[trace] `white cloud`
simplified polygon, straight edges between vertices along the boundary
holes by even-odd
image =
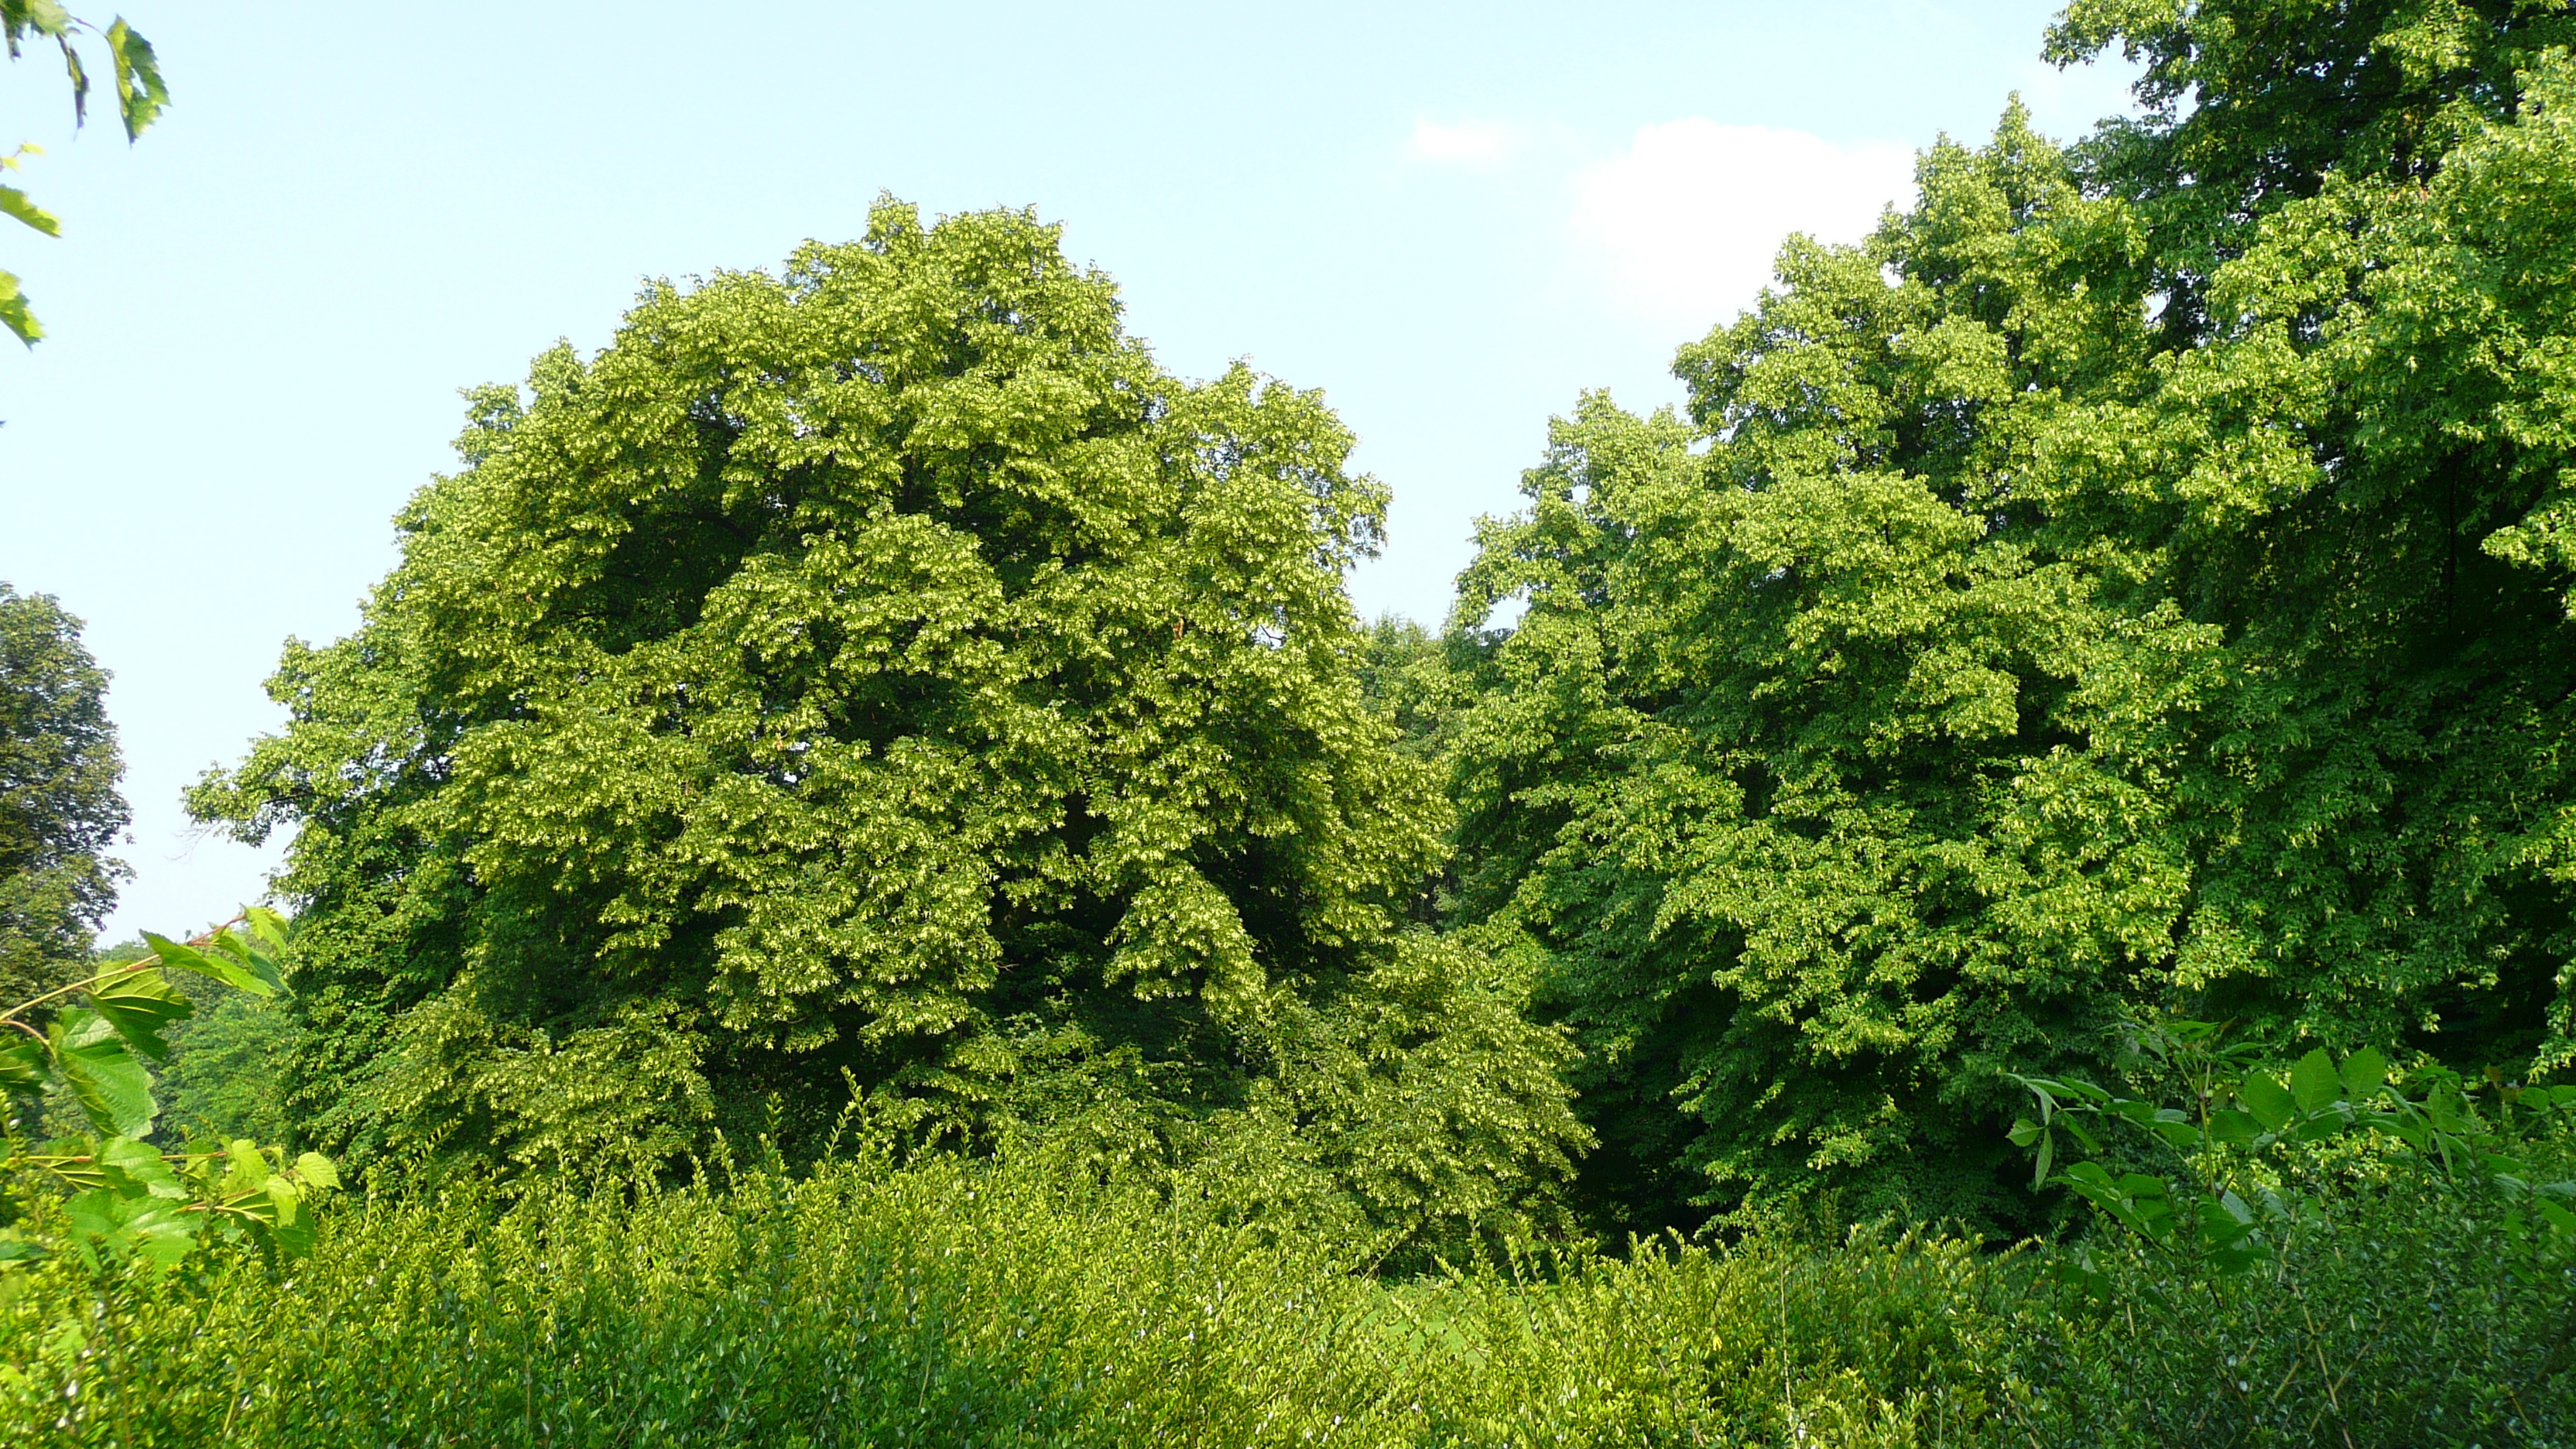
[[[1420,116],[1403,148],[1407,159],[1433,164],[1464,166],[1475,169],[1492,169],[1511,159],[1520,149],[1526,137],[1521,128],[1502,122],[1470,120],[1448,125]]]
[[[1789,232],[1803,231],[1829,242],[1855,241],[1872,229],[1885,205],[1911,201],[1913,149],[1885,142],[1839,145],[1800,131],[1725,125],[1694,117],[1643,127],[1627,149],[1575,173],[1572,225],[1579,256],[1605,286],[1615,306],[1635,316],[1695,335],[1749,305],[1770,278],[1778,247]]]

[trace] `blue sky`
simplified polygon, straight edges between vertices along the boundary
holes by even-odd
[[[137,875],[107,933],[194,928],[257,896],[274,854],[190,834],[178,792],[281,718],[259,690],[284,637],[336,638],[393,556],[390,515],[451,457],[461,386],[516,377],[554,339],[601,346],[644,278],[774,265],[802,238],[853,238],[880,189],[939,212],[1027,204],[1066,224],[1067,251],[1118,278],[1136,331],[1176,373],[1210,376],[1234,358],[1328,395],[1395,496],[1387,551],[1351,581],[1358,606],[1438,622],[1476,515],[1509,511],[1551,416],[1595,386],[1636,407],[1676,400],[1670,352],[1749,302],[1788,229],[1848,240],[1905,190],[1909,154],[1941,134],[1982,138],[2017,89],[2048,132],[2070,136],[2126,102],[2122,65],[2059,74],[2035,59],[2053,3],[1134,5],[213,4],[135,0],[130,19],[159,46],[175,105],[129,150],[108,113],[75,139],[60,73],[38,55],[0,69],[0,142],[44,145],[16,180],[64,221],[62,240],[0,229],[0,265],[18,273],[52,336],[31,352],[0,348],[0,581],[58,596],[87,623],[126,749]]]

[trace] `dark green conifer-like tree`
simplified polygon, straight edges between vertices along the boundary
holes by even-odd
[[[0,999],[15,1004],[85,973],[93,936],[129,870],[106,852],[131,818],[116,786],[123,765],[103,701],[107,678],[80,640],[81,625],[49,595],[21,595],[0,582]]]

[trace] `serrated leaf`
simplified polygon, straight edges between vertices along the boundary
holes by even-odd
[[[2329,1055],[2321,1048],[2307,1053],[2292,1068],[2290,1079],[2291,1092],[2299,1109],[2305,1112],[2318,1112],[2339,1100],[2342,1092],[2342,1082]]]
[[[30,348],[45,335],[43,328],[28,306],[15,275],[0,270],[0,326],[4,326],[24,344]]]
[[[2197,1126],[2186,1119],[2178,1120],[2161,1116],[2151,1124],[2158,1135],[2169,1144],[2179,1148],[2192,1148],[2200,1142],[2200,1132]]]
[[[88,993],[93,1007],[113,1025],[126,1042],[155,1061],[167,1060],[168,1046],[161,1034],[167,1024],[193,1015],[193,1004],[173,988],[159,971],[146,968],[110,976],[93,984]]]
[[[2258,1073],[2248,1075],[2239,1085],[2238,1098],[2265,1131],[2278,1132],[2298,1116],[2297,1102],[2289,1090],[2268,1075]]]
[[[2236,1145],[2250,1144],[2262,1131],[2255,1118],[2248,1113],[2237,1109],[2229,1108],[2212,1112],[2210,1119],[2210,1135],[2214,1141]]]
[[[157,1111],[150,1092],[150,1076],[143,1062],[129,1049],[113,1025],[93,1011],[69,1007],[57,1015],[49,1033],[57,1071],[85,1115],[107,1136],[136,1137],[148,1129]]]
[[[114,62],[121,117],[130,143],[154,122],[170,101],[152,45],[119,16],[104,34]]]
[[[0,1047],[0,1091],[21,1095],[42,1093],[51,1080],[48,1054],[43,1045],[34,1041],[20,1038]]]
[[[177,1180],[160,1150],[152,1145],[129,1138],[115,1138],[103,1143],[95,1155],[100,1166],[112,1172],[111,1184],[122,1187],[127,1186],[148,1196],[183,1202],[193,1197]]]
[[[0,186],[0,215],[8,216],[45,235],[52,237],[60,237],[60,220],[34,204],[23,191],[13,187]]]
[[[94,1244],[106,1246],[111,1256],[121,1259],[138,1256],[166,1267],[176,1263],[189,1251],[202,1224],[204,1215],[148,1198],[130,1198],[108,1190],[95,1190],[75,1196],[64,1204],[64,1216],[85,1258],[96,1261]]]
[[[294,1164],[294,1170],[304,1181],[318,1188],[336,1189],[341,1185],[336,1168],[329,1159],[316,1152],[309,1151],[299,1155]]]
[[[268,989],[261,994],[271,994],[284,990],[283,975],[276,962],[246,938],[230,930],[216,932],[209,942],[210,953],[218,954],[258,978]]]
[[[292,934],[292,923],[278,911],[267,907],[253,906],[245,908],[242,913],[252,935],[272,952],[284,951]]]
[[[161,965],[205,975],[240,989],[262,996],[272,994],[272,989],[254,971],[224,956],[210,956],[191,947],[145,931],[142,938],[152,947]]]
[[[2081,1191],[2088,1188],[2106,1192],[2116,1192],[2116,1187],[2108,1171],[2098,1163],[2087,1161],[2070,1165],[2063,1175],[2064,1179]]]
[[[23,4],[11,7],[19,12],[19,17],[27,29],[40,36],[58,39],[68,34],[74,23],[72,16],[59,0],[24,0]]]
[[[224,1190],[228,1193],[251,1192],[263,1189],[272,1174],[266,1157],[255,1144],[246,1139],[236,1139],[227,1144],[226,1157],[229,1167],[224,1179]]]
[[[2384,1057],[2376,1048],[2366,1047],[2348,1056],[2340,1067],[2340,1074],[2346,1091],[2352,1100],[2361,1102],[2375,1095],[2386,1083],[2389,1073],[2389,1065]]]

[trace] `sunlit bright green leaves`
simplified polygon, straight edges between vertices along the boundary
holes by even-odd
[[[2041,457],[2069,388],[2140,386],[2144,331],[2116,210],[2080,195],[2065,161],[2013,113],[1989,149],[1937,148],[1922,161],[1923,205],[1857,249],[1791,243],[1761,307],[1680,355],[1693,417],[1634,418],[1589,397],[1527,480],[1528,512],[1486,528],[1456,622],[1472,630],[1503,600],[1528,599],[1513,628],[1482,646],[1481,701],[1455,725],[1471,908],[1545,951],[1544,999],[1582,1034],[1586,1107],[1650,1178],[1623,1191],[1665,1196],[1664,1215],[1808,1197],[1822,1172],[1894,1211],[1991,1212],[1984,1114],[2002,1107],[1985,1063],[2077,1056],[2096,1048],[2123,995],[2156,987],[2189,884],[2171,839],[2167,710],[2192,698],[2210,635],[2167,611],[2132,617],[2061,546],[2105,552],[2093,529],[2061,529],[2048,513]]]
[[[1487,526],[1455,622],[1480,700],[1444,726],[1466,812],[1463,906],[1545,962],[1543,996],[1584,1039],[1584,1107],[1640,1170],[1614,1190],[1666,1219],[1810,1196],[1819,1172],[1850,1182],[1849,1211],[2014,1212],[1975,1145],[2010,1119],[1997,1072],[2110,1067],[2119,1013],[2185,1010],[2244,1021],[2266,1040],[2426,1040],[2450,1060],[2576,1066],[2576,641],[2566,601],[2576,597],[2576,407],[2576,71],[2548,48],[2576,34],[2555,6],[2331,9],[2270,0],[2175,4],[2077,4],[2050,43],[2061,60],[2127,44],[2148,61],[2147,111],[2062,154],[2010,115],[1989,148],[1928,150],[1917,204],[1856,248],[1791,241],[1760,305],[1678,356],[1691,416],[1635,419],[1592,397],[1556,429],[1521,516]],[[2343,1090],[2306,1068],[2280,1091],[2290,1106]]]
[[[192,1015],[192,1002],[172,988],[159,971],[146,968],[120,972],[95,983],[88,992],[91,1004],[128,1044],[157,1062],[166,1058],[169,1049],[161,1034],[164,1025]]]
[[[156,1112],[149,1073],[142,1060],[129,1050],[113,1022],[97,1013],[73,1006],[57,1013],[48,1030],[54,1071],[82,1111],[104,1136],[134,1136],[148,1128]]]
[[[1551,1173],[1577,1135],[1552,1072],[1563,1045],[1517,1016],[1517,974],[1418,954],[1408,913],[1440,864],[1445,810],[1433,778],[1361,698],[1344,568],[1376,547],[1386,490],[1345,466],[1353,440],[1320,399],[1238,367],[1204,383],[1171,378],[1122,327],[1113,285],[1063,259],[1053,230],[1018,212],[923,220],[887,202],[862,243],[802,248],[782,270],[651,289],[604,352],[540,357],[524,389],[477,390],[460,473],[426,488],[402,517],[406,549],[357,636],[326,651],[293,650],[276,686],[295,722],[194,802],[252,833],[295,821],[291,890],[311,901],[299,943],[327,1098],[375,1113],[346,1131],[403,1134],[538,1166],[608,1154],[657,1163],[767,1123],[762,1097],[778,1091],[784,1132],[822,1132],[852,1077],[974,1131],[1107,1113],[1139,1153],[1276,1127],[1352,1134],[1309,1149],[1344,1182],[1449,1184],[1402,1207],[1422,1220]],[[1342,1107],[1393,1078],[1421,1083],[1422,1104],[1367,1122]]]

